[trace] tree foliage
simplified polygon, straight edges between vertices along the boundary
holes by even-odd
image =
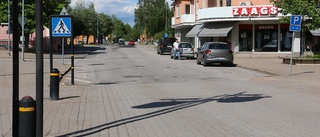
[[[320,1],[318,0],[270,0],[270,2],[273,2],[275,6],[279,7],[280,11],[278,11],[284,15],[292,14],[293,15],[301,15],[304,19],[305,20],[302,25],[303,25],[302,29],[305,30],[314,30],[320,28],[320,9],[319,11]],[[286,16],[280,21],[287,23],[289,23],[290,22],[289,17],[290,16]]]
[[[112,33],[113,27],[113,23],[111,18],[109,15],[102,13],[97,13],[95,10],[95,5],[91,2],[90,2],[88,7],[87,8],[84,2],[85,1],[81,0],[77,1],[75,6],[74,9],[70,8],[70,13],[73,17],[74,21],[74,35],[76,36],[83,35],[88,37],[91,35],[95,36],[99,41],[100,43],[104,37],[105,36],[107,36]]]
[[[44,26],[48,27],[49,25],[49,16],[52,15],[59,15],[59,14],[63,7],[66,7],[68,2],[67,0],[54,0],[56,1],[50,0],[44,0],[43,3],[43,22]],[[36,25],[35,16],[35,4],[34,0],[25,0],[24,3],[24,14],[26,18],[25,28],[28,28],[29,31],[25,33],[31,33],[35,32],[35,23]],[[8,22],[8,1],[6,0],[0,0],[0,22]],[[21,16],[22,12],[22,5],[21,0],[19,4],[19,9],[12,9],[12,0],[10,0],[10,6],[11,4],[10,11],[11,11],[10,14],[12,14],[12,10],[18,10],[19,12],[19,16]],[[10,19],[11,25],[12,23],[12,15]]]
[[[143,30],[146,30],[148,36],[154,36],[156,33],[163,32],[164,35],[166,29],[170,31],[169,22],[171,22],[171,18],[173,15],[173,11],[169,9],[168,3],[165,2],[165,0],[139,0],[138,3],[138,7],[135,11],[135,22],[136,28],[142,31],[143,34]]]

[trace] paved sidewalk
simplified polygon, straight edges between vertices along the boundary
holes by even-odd
[[[282,63],[282,59],[285,57],[290,59],[290,53],[285,54],[287,53],[278,54],[280,53],[263,54],[259,53],[243,54],[240,53],[235,55],[234,63],[238,66],[244,68],[253,70],[270,74],[276,77],[279,77],[287,79],[306,81],[319,81],[320,71],[320,65],[292,65],[292,67],[290,67],[290,64],[286,64]],[[290,70],[291,68],[291,75],[288,74],[290,74]]]
[[[274,93],[260,89],[252,89],[248,87],[230,86],[227,91],[212,91],[213,87],[207,87],[200,85],[195,85],[191,82],[186,83],[170,83],[167,87],[163,87],[162,83],[155,83],[132,85],[119,85],[115,84],[88,86],[61,86],[60,93],[60,100],[54,101],[49,101],[48,89],[49,79],[49,55],[45,53],[44,58],[44,107],[44,135],[49,137],[58,136],[90,136],[113,137],[117,136],[144,137],[156,136],[161,137],[183,137],[195,135],[202,136],[216,136],[220,137],[238,136],[242,137],[255,136],[274,136],[278,137],[306,136],[315,137],[320,135],[318,123],[318,108],[316,103],[319,99],[315,88],[308,91],[314,96],[284,91]],[[281,58],[290,54],[245,54],[236,54],[234,62],[237,66],[270,74],[274,77],[288,79],[318,82],[320,74],[320,65],[292,65],[292,76],[288,76],[290,67],[288,64],[282,64]],[[26,62],[19,61],[20,73],[20,100],[25,94],[35,97],[35,53],[25,53]],[[11,117],[11,92],[4,92],[0,97],[0,134],[5,137],[10,137],[12,124]],[[12,91],[12,57],[8,56],[6,51],[0,51],[0,91]],[[61,74],[70,67],[70,60],[65,60],[65,65],[62,64],[61,56],[55,54],[54,68],[58,68]],[[237,100],[238,95],[243,95],[243,99],[262,99],[258,101],[244,101],[223,103],[223,101]],[[80,58],[84,58],[86,53],[75,55]],[[201,93],[194,93],[195,89],[201,89]],[[312,103],[305,101],[302,97],[307,97]],[[289,104],[295,102],[303,107]],[[286,127],[280,128],[282,123],[286,123]],[[297,108],[301,109],[300,113],[295,113]],[[249,83],[245,81],[239,85]],[[211,125],[206,127],[202,125]]]

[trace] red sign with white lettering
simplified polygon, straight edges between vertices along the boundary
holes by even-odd
[[[255,6],[251,6],[249,7],[234,7],[233,10],[233,16],[274,16],[278,14],[278,7],[272,6],[261,6],[257,7]]]

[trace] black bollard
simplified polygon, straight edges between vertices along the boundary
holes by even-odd
[[[58,100],[59,98],[59,80],[60,82],[59,74],[59,70],[55,68],[54,67],[50,73],[50,100]]]
[[[35,108],[36,104],[35,100],[33,100],[33,98],[29,96],[24,96],[19,102],[19,137],[35,137],[36,135],[36,112]]]

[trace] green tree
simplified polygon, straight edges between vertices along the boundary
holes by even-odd
[[[68,1],[69,0],[54,0],[56,1],[48,0],[44,0],[43,3],[43,22],[44,26],[49,27],[49,16],[52,15],[59,15],[59,14],[63,7],[67,7]],[[35,4],[34,0],[25,0],[24,3],[24,7],[25,9],[24,14],[27,20],[26,19],[25,27],[29,31],[25,31],[26,40],[25,44],[28,45],[29,45],[29,34],[33,33],[36,31],[35,28],[36,21],[35,20]],[[6,0],[0,0],[0,22],[8,22],[8,1]],[[21,16],[22,4],[20,1],[19,5],[19,9],[12,9],[12,6],[10,8],[11,14],[12,12],[12,10],[18,10],[19,12],[19,16]],[[12,25],[12,15],[10,21]],[[28,46],[27,45],[25,49],[28,50]],[[11,2],[10,5],[12,5],[12,0]]]
[[[164,35],[165,30],[170,30],[169,22],[171,22],[171,18],[173,14],[173,10],[170,9],[167,2],[164,1],[166,0],[139,0],[138,3],[138,7],[135,11],[135,24],[137,29],[141,30],[141,33],[143,33],[143,30],[146,30],[148,36],[154,36],[156,33],[163,32]]]
[[[82,35],[87,36],[87,40],[90,35],[91,35],[95,36],[96,40],[97,38],[100,44],[103,38],[103,37],[108,35],[112,33],[113,28],[113,21],[111,17],[110,16],[103,13],[99,13],[99,15],[95,10],[95,5],[91,2],[88,7],[86,7],[84,1],[80,0],[78,0],[75,5],[74,9],[69,9],[72,11],[70,12],[74,19],[74,27],[77,28],[82,28],[80,29],[75,29],[74,34],[76,36]],[[85,44],[88,44],[88,40],[87,43]]]
[[[98,32],[99,38],[98,37],[99,41],[100,43],[106,35],[107,36],[112,33],[113,27],[113,25],[112,20],[110,16],[102,13],[101,13],[99,14],[98,15],[98,29],[97,27],[99,34]]]
[[[113,31],[112,35],[113,33],[114,42],[115,42],[119,41],[116,39],[122,38],[123,38],[123,37],[127,32],[128,34],[128,32],[125,25],[121,20],[117,19],[115,15],[111,15],[113,16],[111,17],[112,19],[113,27]]]
[[[302,26],[302,28],[304,31],[309,30],[314,30],[320,28],[320,9],[319,11],[320,5],[320,1],[318,0],[270,0],[270,2],[273,2],[275,6],[277,6],[280,10],[278,11],[284,15],[292,14],[293,15],[301,15],[304,19]],[[289,16],[285,16],[285,17],[281,19],[281,22],[288,23],[290,22]]]

